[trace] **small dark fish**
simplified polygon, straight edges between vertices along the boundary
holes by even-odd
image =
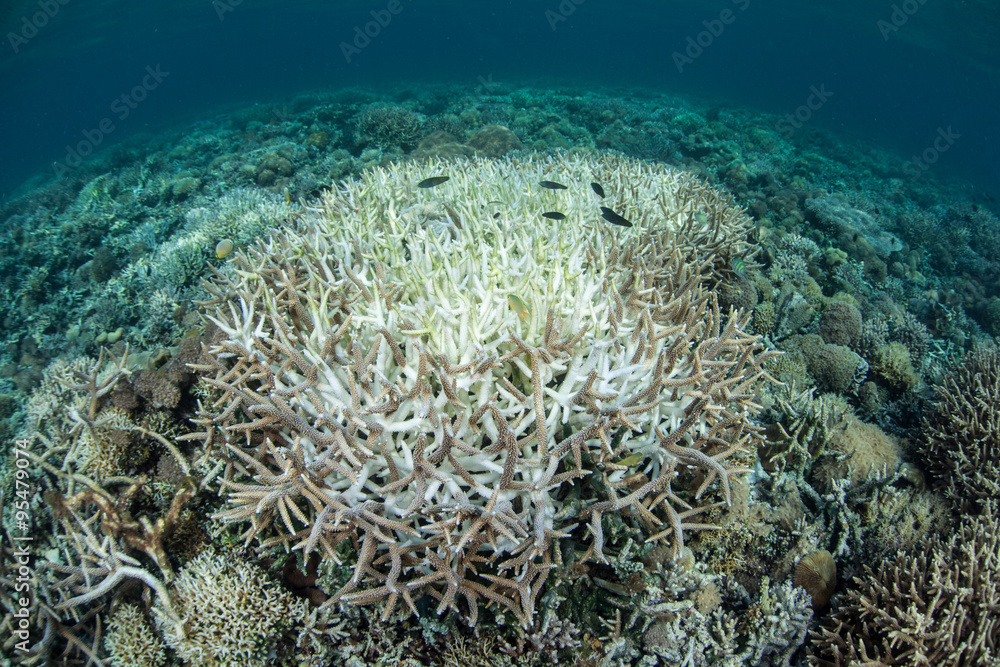
[[[600,184],[596,182],[592,182],[591,185],[592,190],[600,197],[603,198],[606,196],[603,188]]]
[[[567,186],[553,181],[542,181],[538,183],[543,188],[556,190],[567,189]]]
[[[625,227],[632,227],[633,223],[610,209],[606,207],[600,207],[602,214],[602,218],[613,224]]]
[[[455,226],[460,230],[462,229],[461,221],[457,212],[445,202],[443,205]]]
[[[422,188],[432,188],[444,183],[449,180],[450,176],[436,176],[425,179],[418,183],[417,187]]]
[[[542,217],[554,220],[564,220],[567,216],[561,212],[553,211],[551,212],[546,212],[542,213]]]

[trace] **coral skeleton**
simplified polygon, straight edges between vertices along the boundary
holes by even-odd
[[[401,603],[416,614],[418,596],[433,596],[437,613],[452,609],[475,625],[480,603],[506,609],[528,628],[546,577],[566,553],[556,543],[590,544],[581,558],[604,559],[603,515],[625,514],[654,541],[667,541],[679,554],[686,531],[714,527],[691,518],[730,501],[729,478],[743,471],[738,452],[757,444],[755,390],[768,377],[760,363],[771,355],[747,329],[749,314],[721,312],[711,288],[730,257],[745,253],[746,214],[705,183],[665,167],[614,157],[564,157],[412,163],[367,171],[356,181],[339,184],[288,228],[256,247],[236,254],[209,287],[215,323],[225,335],[198,370],[219,399],[199,417],[206,443],[226,442],[229,463],[221,479],[230,507],[217,515],[227,522],[246,522],[245,540],[339,560],[353,552],[353,575],[327,602],[384,603],[384,619]],[[634,223],[632,229],[607,224],[589,184],[596,181],[610,194],[601,203]],[[435,188],[417,188],[418,182],[443,173],[451,179]],[[566,191],[538,187],[544,179],[567,184]],[[541,216],[554,209],[566,214],[562,221]]]

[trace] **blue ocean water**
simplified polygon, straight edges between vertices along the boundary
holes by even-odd
[[[941,128],[958,136],[933,169],[959,174],[996,195],[1000,142],[997,44],[1000,9],[991,2],[841,2],[816,4],[759,0],[703,2],[601,2],[594,0],[471,3],[398,1],[395,15],[381,2],[260,2],[227,0],[171,3],[168,8],[114,2],[40,1],[6,3],[0,50],[0,192],[8,191],[36,171],[48,168],[106,117],[116,124],[106,142],[117,142],[131,134],[205,116],[225,105],[272,101],[301,91],[383,83],[454,83],[475,89],[482,81],[572,83],[579,86],[639,86],[680,95],[706,95],[728,105],[785,115],[807,103],[812,87],[822,87],[831,94],[809,117],[807,123],[867,138],[908,158],[931,148]],[[110,105],[140,83],[150,65],[170,75],[123,119]],[[353,55],[357,31],[373,20],[373,13],[391,18]]]

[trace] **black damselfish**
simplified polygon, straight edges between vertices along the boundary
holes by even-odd
[[[567,186],[553,181],[542,181],[538,183],[543,188],[556,190],[561,189],[567,189]]]
[[[604,198],[605,196],[605,192],[603,188],[600,184],[596,182],[592,182],[591,187],[593,190],[599,197]]]
[[[425,179],[418,183],[417,187],[422,188],[432,188],[437,186],[449,180],[451,178],[448,176],[436,176]]]
[[[625,227],[632,227],[633,223],[610,209],[606,207],[600,207],[602,214],[602,218],[613,224]]]
[[[554,220],[564,220],[567,216],[561,212],[553,211],[551,212],[546,212],[542,213],[543,217]]]

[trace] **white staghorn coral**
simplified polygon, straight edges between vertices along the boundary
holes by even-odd
[[[714,504],[691,505],[717,478],[725,502],[729,501],[730,456],[757,436],[748,420],[764,354],[738,314],[724,316],[707,286],[720,252],[738,253],[748,220],[731,202],[693,178],[663,167],[622,159],[573,156],[541,159],[411,164],[372,170],[328,193],[319,206],[304,212],[296,226],[236,259],[214,289],[217,324],[227,339],[214,348],[216,365],[200,369],[210,385],[222,391],[221,412],[203,417],[206,439],[219,439],[218,427],[245,437],[225,480],[232,507],[219,515],[227,521],[250,520],[248,539],[266,531],[262,545],[284,545],[337,558],[336,546],[349,539],[358,551],[353,578],[332,598],[364,603],[386,600],[386,617],[401,599],[414,611],[415,594],[429,594],[475,623],[479,599],[499,603],[529,626],[536,598],[552,562],[553,544],[585,523],[593,537],[585,557],[603,558],[602,514],[629,511],[657,540],[669,538],[679,550],[689,518]],[[613,226],[600,217],[604,205],[635,224],[632,228]],[[417,184],[436,174],[452,177],[431,190]],[[600,182],[609,196],[601,201],[589,186]],[[545,189],[539,181],[565,182],[567,189]],[[541,216],[560,211],[565,220]]]

